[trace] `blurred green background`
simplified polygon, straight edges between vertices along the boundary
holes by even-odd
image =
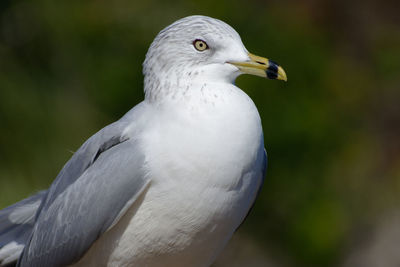
[[[121,0],[113,1],[39,0],[33,1],[1,0],[0,8],[0,209],[42,189],[48,187],[63,165],[86,139],[104,126],[116,120],[143,99],[141,65],[148,47],[157,33],[163,28],[181,17],[194,14],[203,14],[224,20],[238,31],[248,50],[279,62],[287,72],[289,81],[285,83],[248,76],[239,77],[237,83],[255,102],[261,114],[269,160],[269,167],[263,190],[252,213],[214,266],[400,266],[398,251],[400,240],[400,49],[400,6],[398,1],[373,1],[315,0],[297,1],[225,0],[135,1]]]

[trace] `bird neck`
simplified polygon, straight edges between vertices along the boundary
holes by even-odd
[[[150,71],[145,73],[144,83],[145,99],[150,102],[161,102],[167,99],[177,99],[200,92],[210,87],[221,88],[227,87],[231,88],[239,72],[232,71],[228,65],[228,69],[221,68],[221,66],[211,64],[201,68],[184,68],[172,69],[160,72]]]

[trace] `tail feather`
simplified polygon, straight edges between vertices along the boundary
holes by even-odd
[[[23,249],[31,234],[35,221],[35,215],[47,193],[46,191],[42,191],[0,211],[0,267],[5,266],[11,266],[15,265]]]

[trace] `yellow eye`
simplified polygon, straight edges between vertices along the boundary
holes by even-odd
[[[196,50],[200,51],[204,51],[204,50],[208,49],[208,46],[206,42],[202,40],[198,39],[196,39],[193,43],[193,44],[196,49]]]

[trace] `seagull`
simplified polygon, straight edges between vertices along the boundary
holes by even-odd
[[[286,81],[286,73],[276,62],[249,53],[243,44],[239,35],[232,27],[218,19],[198,15],[182,18],[164,29],[156,36],[147,53],[143,66],[145,98],[117,121],[105,127],[91,137],[78,149],[64,166],[48,190],[42,191],[0,211],[0,266],[40,267],[45,266],[210,266],[248,214],[263,183],[267,162],[260,116],[255,105],[248,95],[233,83],[240,74],[249,74]]]

